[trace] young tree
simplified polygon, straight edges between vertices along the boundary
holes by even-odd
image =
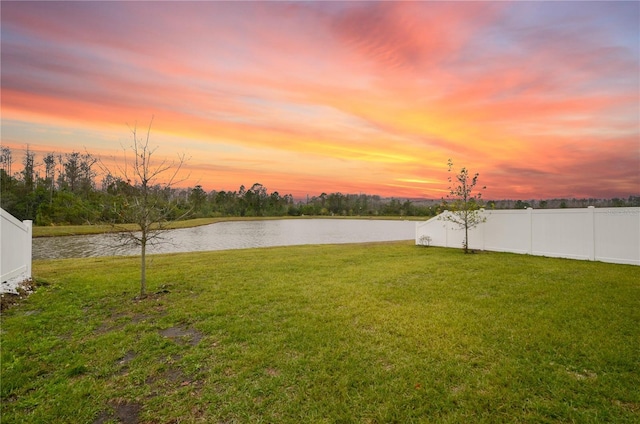
[[[449,214],[443,214],[442,219],[453,223],[465,231],[463,246],[464,253],[469,253],[468,233],[470,229],[475,227],[486,220],[480,213],[481,201],[481,192],[473,193],[477,184],[479,173],[474,174],[472,178],[467,168],[463,167],[455,177],[448,176],[449,188],[449,194],[444,202],[444,206],[451,209]],[[451,159],[448,160],[448,172],[453,172],[453,163]],[[485,189],[485,186],[480,189]]]
[[[171,219],[174,214],[175,207],[165,195],[172,187],[185,180],[177,180],[178,175],[185,161],[185,155],[179,155],[177,160],[170,161],[166,159],[156,160],[154,155],[157,149],[150,146],[150,134],[153,117],[146,132],[146,137],[139,137],[136,125],[132,129],[133,143],[130,147],[130,153],[133,157],[133,162],[129,163],[125,149],[124,167],[118,168],[123,180],[129,186],[125,192],[125,205],[116,212],[119,222],[135,224],[136,232],[125,227],[119,227],[121,239],[124,243],[140,246],[141,257],[140,270],[140,298],[146,297],[146,249],[148,245],[152,245],[162,241],[162,235],[167,229],[166,225]],[[176,219],[182,218],[184,214]]]

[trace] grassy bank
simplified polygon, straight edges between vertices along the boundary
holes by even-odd
[[[327,216],[306,216],[298,217],[285,216],[281,217],[230,217],[208,218],[198,218],[179,221],[175,221],[168,223],[167,228],[173,229],[188,228],[226,221],[257,220],[299,219],[311,219],[315,218],[330,219],[368,219],[403,220],[426,220],[431,217],[405,217],[393,216],[389,217],[351,216],[347,217],[337,216],[333,217]],[[33,226],[33,237],[47,237],[98,234],[120,231],[117,228],[107,224],[96,224],[92,225],[68,225],[46,226]],[[136,224],[125,224],[117,227],[133,230],[137,230]]]
[[[45,226],[33,226],[33,237],[45,237],[66,236],[77,235],[100,234],[118,231],[116,228],[108,224],[96,224],[92,225],[67,225]],[[227,220],[232,220],[232,218],[199,218],[180,221],[173,221],[166,226],[172,229],[187,228],[210,224]],[[137,230],[136,224],[125,224],[118,226],[133,230]]]
[[[398,423],[525,422],[639,422],[640,416],[640,267],[499,253],[461,254],[459,250],[417,247],[405,242],[384,244],[308,246],[154,256],[149,273],[151,298],[137,302],[138,258],[98,258],[34,262],[34,274],[42,286],[24,302],[8,310],[2,318],[1,409],[3,423],[90,423],[343,422]]]

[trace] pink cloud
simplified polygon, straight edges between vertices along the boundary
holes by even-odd
[[[125,123],[156,116],[156,130],[191,144],[237,146],[243,157],[226,157],[238,172],[223,171],[232,179],[253,168],[296,190],[304,183],[341,187],[363,187],[359,191],[378,190],[439,197],[442,188],[416,182],[440,179],[448,157],[485,175],[494,193],[508,196],[579,192],[638,192],[640,89],[637,21],[623,19],[634,6],[620,3],[601,10],[595,4],[495,3],[472,2],[256,3],[199,2],[189,3],[100,2],[89,3],[3,3],[2,26],[2,120],[71,125],[122,126],[126,137]],[[267,150],[306,157],[305,168],[281,178],[251,159]],[[584,184],[585,168],[592,175],[600,175],[601,187]],[[209,160],[221,172],[220,160],[212,155]],[[610,162],[621,164],[615,173],[606,167]]]

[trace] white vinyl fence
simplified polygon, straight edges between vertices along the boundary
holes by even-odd
[[[469,249],[500,251],[535,255],[640,265],[640,208],[595,208],[591,206],[585,209],[541,209],[480,211],[487,220],[469,231]],[[416,224],[416,244],[426,244],[428,236],[429,245],[462,248],[464,232],[454,224],[442,219],[442,215],[450,212],[446,211],[439,216]]]
[[[16,293],[16,287],[22,282],[31,278],[32,246],[32,221],[29,220],[21,222],[0,207],[0,293],[4,293],[9,292]]]

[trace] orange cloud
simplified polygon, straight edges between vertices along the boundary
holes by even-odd
[[[3,3],[2,26],[2,108],[3,144],[68,148],[85,145],[101,152],[116,151],[130,136],[126,124],[145,123],[155,115],[153,135],[165,152],[191,151],[194,180],[215,188],[261,183],[282,193],[365,192],[393,196],[440,197],[446,186],[446,159],[480,172],[489,197],[620,196],[640,193],[639,123],[640,99],[638,30],[638,3],[572,4],[466,2],[185,3]],[[90,135],[88,143],[78,138],[79,129]]]

